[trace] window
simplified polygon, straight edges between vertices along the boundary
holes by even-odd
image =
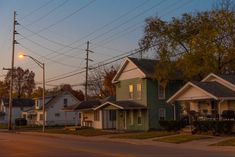
[[[141,83],[138,83],[137,86],[137,99],[141,99],[142,95],[142,88]]]
[[[55,113],[55,117],[60,117],[60,113]]]
[[[159,120],[165,120],[166,116],[166,112],[165,108],[160,108],[159,111]]]
[[[94,111],[94,119],[95,121],[99,121],[100,120],[100,116],[99,112],[100,114],[99,110],[97,111],[98,110]]]
[[[158,83],[158,98],[161,99],[165,99],[165,86],[160,83]]]
[[[42,121],[43,119],[43,114],[40,114],[39,120]]]
[[[109,120],[112,121],[116,121],[116,110],[110,110],[109,113]]]
[[[129,98],[132,99],[133,99],[133,94],[134,88],[132,84],[130,84],[129,87]]]
[[[142,124],[142,113],[140,109],[138,112],[137,122],[138,124]]]
[[[64,107],[67,107],[68,102],[67,98],[64,98]]]

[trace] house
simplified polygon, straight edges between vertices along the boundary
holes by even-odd
[[[159,120],[169,120],[174,118],[173,111],[174,107],[166,104],[166,100],[176,91],[183,85],[181,79],[169,80],[168,84],[164,85],[159,83],[154,79],[155,69],[158,60],[142,59],[138,59],[129,57],[125,59],[117,73],[112,82],[116,85],[116,98],[111,100],[93,101],[89,101],[79,105],[78,109],[83,117],[81,120],[85,118],[84,125],[91,126],[95,128],[104,129],[131,130],[140,130],[159,129]]]
[[[223,111],[227,110],[231,110],[235,111],[235,75],[218,75],[211,73],[202,80],[203,81],[197,82],[188,82],[172,96],[166,102],[174,105],[176,103],[180,103],[182,107],[182,116],[186,116],[192,114],[190,113],[195,113],[198,119],[206,119],[210,118],[212,119],[216,118],[220,119],[223,112]]]
[[[75,97],[69,92],[68,91],[64,91],[58,93],[54,95],[48,96],[45,97],[45,122],[47,126],[58,125],[74,125],[76,122],[78,118],[77,112],[67,112],[64,108],[72,106],[75,104],[79,103],[79,100]],[[34,98],[35,104],[35,106],[31,107],[32,108],[26,110],[22,113],[22,117],[26,118],[28,122],[28,124],[42,125],[43,123],[43,117],[42,102],[42,98],[36,98],[35,100]]]
[[[31,99],[13,99],[12,106],[12,121],[13,125],[15,123],[15,119],[17,118],[21,118],[21,115],[22,111],[30,108],[34,106],[34,101]],[[2,124],[6,124],[8,123],[9,107],[9,99],[2,98],[4,99],[1,100],[0,109],[0,123]]]

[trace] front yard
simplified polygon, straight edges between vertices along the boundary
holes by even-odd
[[[113,136],[109,138],[113,138],[128,139],[147,139],[151,138],[160,137],[172,135],[178,134],[176,132],[160,131],[149,131],[149,132],[133,133],[129,133],[121,135]]]
[[[162,138],[154,140],[155,141],[170,143],[173,143],[178,144],[192,141],[206,139],[212,138],[213,137],[206,136],[190,135],[177,135],[179,136],[174,136],[170,137]]]
[[[235,146],[235,138],[233,138],[231,139],[222,141],[211,145],[212,146]]]

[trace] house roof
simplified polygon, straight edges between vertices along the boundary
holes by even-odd
[[[235,75],[225,74],[219,74],[218,76],[227,81],[235,85]]]
[[[13,107],[33,107],[34,105],[34,100],[30,99],[13,99],[12,106]],[[7,107],[9,106],[9,99],[4,98],[3,100],[2,98],[3,104],[6,108]]]
[[[87,101],[83,101],[79,103],[75,109],[76,110],[83,110],[92,109],[100,105],[101,103],[101,101],[99,100],[89,100]]]
[[[218,82],[213,81],[211,82],[191,82],[194,84],[204,90],[208,92],[217,97],[235,97],[235,92],[228,88],[218,83]]]
[[[159,60],[145,59],[140,59],[136,58],[128,57],[142,72],[147,76],[145,77],[154,77],[155,71],[156,68],[155,68],[158,61]]]
[[[147,107],[141,104],[134,101],[130,101],[122,100],[124,101],[119,101],[109,102],[109,101],[104,103],[100,105],[93,109],[95,110],[99,109],[107,105],[111,105],[116,107],[120,109],[146,109]]]

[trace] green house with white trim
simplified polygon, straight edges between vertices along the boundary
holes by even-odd
[[[159,129],[159,120],[172,120],[176,118],[178,114],[175,107],[166,103],[166,100],[176,92],[183,84],[182,80],[170,80],[167,85],[163,85],[154,80],[154,76],[157,62],[157,60],[143,59],[132,58],[128,57],[124,61],[121,66],[113,80],[116,87],[116,98],[114,99],[101,100],[95,103],[89,102],[83,102],[83,105],[78,105],[77,108],[81,113],[81,125],[86,126],[88,125],[95,128],[102,129],[132,130],[135,131],[146,131],[152,129]],[[87,103],[88,105],[84,105]]]

